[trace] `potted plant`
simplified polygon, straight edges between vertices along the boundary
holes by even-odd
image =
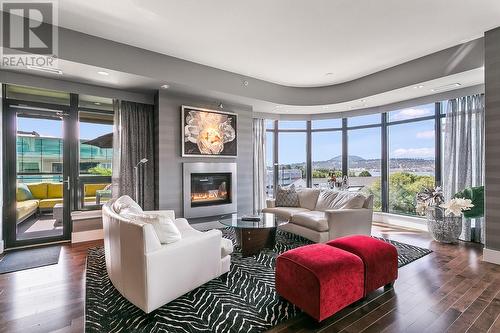
[[[445,203],[441,188],[438,187],[434,189],[426,188],[417,194],[417,213],[427,216],[427,223],[429,232],[436,241],[447,243],[457,243],[462,230],[462,216],[464,211],[467,211],[474,207],[470,199],[456,197]]]

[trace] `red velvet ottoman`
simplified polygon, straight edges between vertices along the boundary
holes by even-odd
[[[373,291],[383,286],[389,285],[391,286],[398,276],[398,256],[397,249],[392,245],[384,241],[378,240],[372,237],[363,235],[355,235],[339,238],[328,242],[327,245],[341,249],[356,255],[363,261],[365,274],[364,291],[364,296]]]
[[[276,289],[278,294],[292,303],[317,320],[321,321],[347,306],[363,298],[364,272],[363,263],[359,257],[343,250],[323,244],[312,244],[287,251],[277,257],[275,275]]]

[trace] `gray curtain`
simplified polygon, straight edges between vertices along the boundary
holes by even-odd
[[[138,203],[146,210],[153,210],[155,200],[154,173],[154,109],[152,105],[123,101],[114,101],[115,115],[115,127],[113,141],[113,146],[115,150],[113,164],[113,196],[130,195],[133,199],[135,196],[135,183],[134,168],[142,158],[147,158],[148,162],[140,168],[139,181],[139,198]]]
[[[266,194],[265,190],[266,170],[265,162],[266,160],[266,154],[265,150],[266,144],[266,138],[265,119],[253,119],[253,174],[254,180],[253,184],[254,194],[254,199],[253,208],[255,213],[260,212],[265,206]]]
[[[484,95],[475,95],[448,100],[444,129],[443,146],[444,147],[443,174],[443,189],[445,200],[449,200],[457,192],[462,190],[467,187],[484,185]],[[484,218],[478,219],[467,219],[463,218],[463,229],[460,238],[463,240],[484,243]]]

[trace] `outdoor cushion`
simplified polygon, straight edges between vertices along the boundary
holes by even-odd
[[[287,187],[283,187],[279,186],[277,190],[275,203],[276,207],[299,207],[299,198],[294,185],[292,184],[291,186]]]
[[[33,198],[33,196],[27,185],[23,183],[18,183],[16,193],[16,199],[19,203],[19,201],[32,200]]]
[[[46,209],[53,208],[56,204],[61,203],[63,203],[63,199],[61,198],[54,198],[50,199],[44,199],[40,200],[39,205],[40,208]]]
[[[28,187],[33,196],[33,198],[38,199],[46,199],[47,197],[47,183],[33,183],[31,184],[27,184]]]
[[[328,223],[324,212],[318,211],[308,211],[310,212],[305,212],[294,214],[292,217],[292,223],[314,230],[319,232],[328,231],[329,229]]]
[[[315,209],[319,194],[320,194],[320,190],[319,189],[307,188],[303,188],[299,190],[297,190],[297,195],[298,193],[300,207],[305,208],[310,210],[314,210]]]
[[[20,221],[24,219],[32,214],[37,211],[38,205],[38,200],[34,199],[32,200],[27,200],[19,202],[16,203],[16,217],[17,221]]]
[[[47,186],[47,198],[51,199],[56,198],[62,198],[63,196],[63,184],[61,183],[48,183]]]
[[[85,184],[84,187],[84,193],[85,197],[94,196],[96,196],[96,192],[97,190],[101,190],[107,187],[110,184]]]
[[[307,212],[308,210],[304,208],[296,207],[276,207],[272,208],[265,208],[261,211],[264,213],[271,213],[275,214],[279,217],[284,219],[288,219],[293,215],[297,213],[303,212]]]

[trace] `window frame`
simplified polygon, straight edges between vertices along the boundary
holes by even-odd
[[[434,114],[427,116],[395,121],[389,121],[389,112],[398,110],[385,111],[380,113],[380,122],[371,124],[348,126],[348,119],[351,117],[342,117],[342,127],[322,128],[312,129],[312,120],[304,120],[306,123],[306,129],[279,129],[279,120],[272,120],[274,124],[273,128],[266,128],[266,132],[273,133],[273,195],[278,184],[279,152],[279,133],[284,132],[299,132],[306,133],[306,181],[307,187],[312,187],[312,133],[317,132],[342,132],[342,175],[348,175],[348,162],[349,148],[348,135],[350,130],[366,129],[371,128],[380,128],[381,132],[381,190],[382,208],[381,212],[388,213],[389,197],[389,171],[388,134],[390,126],[413,123],[428,120],[434,120],[435,138],[435,170],[434,174],[435,182],[435,186],[441,186],[442,180],[442,149],[441,145],[442,141],[441,120],[446,116],[443,111],[446,101],[438,101],[430,104],[434,104]],[[327,119],[340,119],[332,117]]]

